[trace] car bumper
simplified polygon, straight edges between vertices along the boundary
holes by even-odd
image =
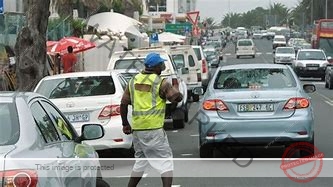
[[[280,60],[276,59],[275,62],[275,63],[280,64],[287,64],[292,65],[293,64],[293,60]]]
[[[256,54],[255,52],[236,52],[236,56],[252,56]]]
[[[290,118],[273,119],[231,120],[226,120],[219,117],[216,112],[200,113],[199,118],[199,132],[201,145],[209,143],[235,144],[239,143],[246,144],[265,145],[281,143],[285,145],[291,142],[306,141],[310,142],[313,138],[314,124],[313,116],[309,110],[299,110]],[[206,123],[208,118],[208,123]]]
[[[308,76],[321,77],[325,76],[326,67],[319,67],[316,69],[312,69],[309,67],[295,67],[295,70],[298,75],[303,76]]]

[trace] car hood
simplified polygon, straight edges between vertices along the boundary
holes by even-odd
[[[13,145],[8,145],[4,146],[0,146],[0,171],[2,171],[6,168],[4,168],[4,164],[5,160],[3,160],[8,154],[10,152],[15,149],[15,146]],[[0,183],[1,185],[1,181]]]

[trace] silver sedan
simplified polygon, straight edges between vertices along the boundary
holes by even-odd
[[[223,145],[232,145],[240,143],[244,145],[264,145],[268,146],[283,145],[287,146],[294,142],[300,142],[304,141],[314,144],[314,118],[312,106],[310,98],[307,93],[315,92],[316,88],[313,84],[302,85],[294,72],[289,66],[269,64],[242,64],[236,65],[224,66],[218,69],[213,78],[203,98],[198,114],[200,142],[200,157],[206,158],[214,156],[214,148]],[[301,155],[309,154],[309,150],[307,153],[301,151]],[[203,93],[202,90],[196,90],[197,93]]]
[[[98,186],[109,186],[98,176],[98,169],[100,165],[97,159],[98,155],[91,146],[82,143],[83,140],[90,140],[100,138],[104,136],[104,131],[102,126],[97,124],[87,124],[82,127],[82,135],[78,136],[72,126],[56,106],[51,103],[48,99],[36,93],[4,92],[0,92],[0,158],[2,161],[0,163],[0,186],[28,186],[32,187],[41,186],[57,187],[62,186],[89,186],[93,187]]]

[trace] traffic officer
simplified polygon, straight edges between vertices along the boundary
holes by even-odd
[[[146,158],[147,160],[136,160],[128,185],[130,187],[135,187],[139,182],[146,168],[149,164],[160,172],[162,179],[163,187],[172,187],[173,170],[172,151],[169,145],[167,136],[163,128],[166,108],[166,99],[173,103],[177,103],[183,100],[183,95],[179,92],[178,88],[173,87],[167,80],[160,77],[161,73],[166,68],[164,63],[165,59],[161,58],[158,53],[149,53],[144,60],[145,70],[135,76],[130,80],[121,100],[121,114],[123,126],[123,131],[125,134],[129,134],[133,133],[133,143],[135,151],[135,158]],[[128,109],[128,105],[132,105],[132,120],[131,126],[127,119]],[[149,160],[151,158],[165,158],[165,160]]]

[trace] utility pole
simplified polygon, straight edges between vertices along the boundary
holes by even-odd
[[[328,0],[326,0],[326,5],[325,3],[326,8],[325,15],[325,19],[329,18],[328,17]]]
[[[314,0],[311,0],[311,23],[310,23],[312,26],[314,19],[314,14],[313,16],[314,12]]]
[[[177,16],[176,11],[176,0],[174,0],[173,3],[174,7],[173,8],[173,24],[176,24],[176,14]]]
[[[228,22],[230,22],[228,24],[230,28],[231,21],[231,17],[230,6],[230,0],[228,0],[228,6],[229,18]]]

